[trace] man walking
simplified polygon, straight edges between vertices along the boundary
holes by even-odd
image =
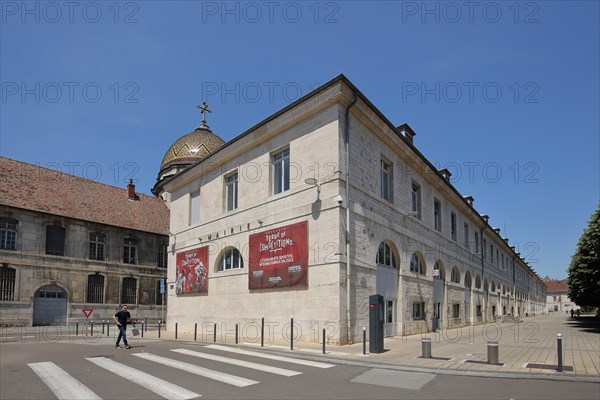
[[[120,349],[120,343],[122,337],[126,350],[131,348],[128,343],[126,336],[126,328],[128,323],[132,323],[130,314],[128,311],[128,306],[123,303],[122,309],[113,316],[113,320],[114,320],[119,329],[119,334],[116,343],[115,347]]]

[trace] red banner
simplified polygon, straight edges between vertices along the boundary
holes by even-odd
[[[208,246],[204,247],[178,253],[176,259],[176,295],[199,293],[208,293]]]
[[[279,287],[308,286],[308,223],[305,221],[294,224],[251,235],[249,239],[249,289],[258,289]]]

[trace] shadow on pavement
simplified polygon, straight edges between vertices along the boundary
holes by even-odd
[[[583,316],[577,317],[569,318],[566,323],[567,326],[580,330],[584,332],[595,333],[600,334],[600,317],[592,316]]]

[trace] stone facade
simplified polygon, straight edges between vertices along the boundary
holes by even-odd
[[[444,175],[433,167],[413,145],[409,126],[395,127],[344,77],[339,77],[262,122],[179,174],[161,183],[171,214],[168,326],[190,331],[195,323],[222,326],[230,332],[238,322],[242,328],[254,329],[263,316],[269,325],[270,340],[283,341],[289,332],[290,316],[294,317],[295,334],[299,340],[320,341],[319,329],[328,325],[328,341],[341,344],[359,340],[369,320],[369,296],[378,292],[385,297],[386,335],[401,335],[490,321],[509,313],[516,316],[543,312],[545,286],[527,264],[472,206],[472,200],[463,198]],[[249,290],[249,235],[303,221],[308,221],[308,286]],[[208,292],[195,295],[176,294],[174,287],[177,278],[176,254],[208,245]],[[274,167],[272,156],[282,149],[288,149],[290,162],[289,190],[273,194]],[[245,267],[224,271],[219,269],[226,250],[235,247],[244,259]],[[226,177],[238,173],[238,207],[227,212]],[[199,222],[190,222],[191,193],[200,191]],[[490,251],[481,252],[484,244],[502,256],[502,266],[489,258]],[[412,210],[413,184],[419,187],[418,211]],[[492,283],[501,289],[499,301],[491,291]],[[456,218],[454,236],[451,231],[451,214]],[[441,220],[441,228],[436,230],[434,218]],[[413,269],[414,256],[419,261],[416,273]],[[434,201],[441,205],[439,212],[434,212]],[[457,305],[458,316],[453,317],[453,305]],[[469,233],[465,238],[464,224],[468,225]],[[498,304],[493,315],[489,307]]]
[[[83,322],[86,318],[81,309],[93,309],[89,320],[103,321],[110,319],[119,308],[119,304],[127,302],[133,318],[162,319],[164,314],[163,299],[159,291],[159,280],[166,277],[166,254],[168,239],[165,226],[164,232],[149,232],[127,227],[111,225],[65,216],[61,209],[56,209],[56,213],[40,212],[34,202],[30,201],[31,209],[15,207],[10,204],[23,199],[23,206],[28,202],[27,197],[36,197],[35,184],[42,183],[52,195],[52,182],[43,179],[43,183],[33,181],[29,188],[20,185],[21,193],[3,191],[0,207],[0,216],[2,239],[0,245],[0,320],[2,325],[18,325],[22,326],[70,324],[77,320]],[[119,203],[136,207],[128,201],[153,201],[157,207],[165,207],[155,199],[147,197],[128,200],[126,189],[109,187],[93,182],[85,182],[86,187],[83,192],[86,197],[93,197],[93,190],[100,190],[106,195],[120,196],[112,204],[118,211]],[[82,179],[62,174],[61,180],[65,194],[62,199],[71,212],[77,213],[79,207],[91,219],[95,219],[91,208],[78,206],[69,195],[71,183],[81,184]],[[12,177],[7,175],[12,165],[27,174],[38,173],[39,167],[2,158],[3,185],[10,185]],[[124,262],[124,240],[132,240],[135,245],[135,255]],[[48,236],[56,226],[65,234],[59,244],[49,245],[52,240]],[[102,244],[91,244],[93,235],[101,235]],[[41,199],[44,204],[52,203]]]

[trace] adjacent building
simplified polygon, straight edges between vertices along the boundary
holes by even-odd
[[[164,314],[160,280],[166,278],[169,211],[160,199],[136,193],[132,182],[125,188],[114,187],[42,167],[0,157],[0,325],[59,325],[86,318],[81,309],[91,310],[90,319],[109,319],[122,303],[127,303],[133,316],[160,319]]]
[[[342,344],[361,340],[363,327],[368,326],[369,296],[377,293],[384,297],[385,335],[393,336],[523,317],[544,312],[547,287],[498,229],[491,226],[487,217],[475,209],[473,196],[463,196],[451,183],[449,170],[437,170],[417,147],[414,140],[415,132],[406,124],[395,126],[346,78],[341,75],[225,143],[203,121],[195,131],[180,138],[166,153],[153,192],[164,199],[170,210],[168,286],[168,324],[171,330],[177,321],[179,331],[193,331],[196,321],[232,335],[236,322],[245,338],[255,338],[262,317],[271,341],[289,338],[292,315],[297,340],[319,341],[323,327],[327,332],[327,342]]]
[[[547,289],[546,305],[549,312],[570,312],[570,310],[576,310],[580,308],[568,297],[568,284],[566,280],[556,280],[546,277],[544,280],[544,284],[546,285]]]

